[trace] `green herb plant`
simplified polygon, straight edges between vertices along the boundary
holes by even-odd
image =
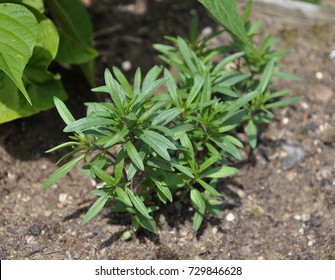
[[[291,77],[275,70],[282,54],[272,50],[273,41],[267,38],[259,50],[251,39],[261,24],[251,25],[249,21],[250,5],[249,1],[243,16],[239,15],[235,1],[202,0],[200,1],[222,26],[223,30],[202,39],[198,34],[196,19],[192,25],[190,39],[167,37],[173,45],[155,44],[155,49],[162,53],[161,58],[168,65],[175,68],[175,76],[166,68],[155,66],[142,78],[142,71],[137,68],[132,85],[117,67],[105,71],[105,85],[92,90],[109,94],[112,102],[87,103],[87,116],[76,121],[60,99],[55,98],[56,108],[66,124],[64,131],[72,134],[69,141],[47,151],[51,152],[64,147],[72,147],[72,151],[64,156],[60,161],[76,155],[74,159],[70,160],[53,173],[45,183],[44,188],[49,187],[82,161],[82,173],[103,182],[103,186],[92,191],[98,198],[85,215],[83,222],[89,222],[110,199],[113,211],[126,212],[132,214],[132,226],[135,231],[142,227],[156,234],[157,228],[153,213],[165,204],[174,203],[177,208],[188,200],[194,208],[193,228],[198,231],[206,212],[213,215],[220,215],[220,206],[223,202],[222,195],[219,190],[223,179],[238,173],[238,169],[233,166],[236,161],[242,159],[240,150],[245,145],[238,139],[236,131],[242,127],[246,130],[252,148],[256,146],[256,124],[269,121],[272,115],[269,109],[280,106],[287,106],[298,99],[278,99],[288,91],[271,93],[269,86],[273,76]],[[231,45],[210,48],[209,42],[224,31],[232,35]]]
[[[94,79],[93,62],[98,53],[92,46],[93,42],[93,36],[92,27],[86,10],[78,0],[0,0],[0,35],[1,39],[0,46],[0,124],[19,118],[28,116],[53,107],[53,95],[63,100],[67,97],[59,75],[48,71],[50,64],[54,61],[63,63],[79,65],[89,82],[94,86]],[[52,16],[53,21],[45,15],[46,7]]]

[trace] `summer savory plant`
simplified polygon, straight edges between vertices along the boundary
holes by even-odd
[[[19,118],[28,116],[53,107],[53,95],[65,100],[67,96],[61,82],[60,75],[52,73],[48,69],[53,61],[64,63],[79,65],[89,82],[94,86],[94,79],[93,62],[98,53],[92,46],[93,40],[92,27],[86,10],[78,0],[0,0],[0,35],[1,39],[0,46],[0,124]],[[46,7],[52,16],[53,21],[45,15]]]
[[[219,189],[223,179],[239,172],[232,164],[242,158],[239,150],[245,145],[237,138],[237,130],[244,128],[249,138],[252,147],[256,147],[257,131],[256,126],[263,122],[269,122],[272,116],[270,108],[289,105],[298,98],[278,100],[289,91],[272,92],[269,87],[273,76],[291,78],[288,74],[274,71],[284,53],[273,51],[274,43],[272,38],[268,37],[258,50],[251,37],[256,34],[260,24],[251,25],[249,19],[251,3],[249,0],[241,17],[234,1],[216,0],[202,0],[200,1],[222,26],[222,30],[202,39],[198,34],[195,20],[192,25],[191,39],[167,37],[173,45],[155,44],[155,48],[162,53],[161,57],[166,64],[175,68],[175,76],[166,68],[155,66],[145,75],[137,68],[132,85],[118,68],[113,67],[112,71],[106,70],[104,75],[105,85],[93,89],[94,92],[110,94],[111,102],[99,102],[87,103],[87,115],[76,121],[63,102],[55,96],[54,102],[59,113],[66,124],[64,131],[71,134],[69,141],[49,150],[51,152],[66,147],[72,147],[72,151],[61,158],[59,162],[76,156],[53,173],[45,183],[43,188],[48,188],[81,162],[83,174],[103,182],[92,192],[99,197],[84,216],[83,224],[93,219],[110,199],[113,212],[125,212],[131,214],[133,230],[143,228],[156,233],[158,228],[152,214],[165,204],[173,203],[180,208],[185,201],[190,201],[194,210],[193,228],[198,231],[206,212],[215,216],[220,214],[219,206],[223,203]],[[231,44],[224,46],[210,47],[209,41],[222,32],[227,32],[232,35]]]

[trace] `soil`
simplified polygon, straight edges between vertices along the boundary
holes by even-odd
[[[312,24],[290,25],[282,18],[270,17],[258,10],[252,19],[265,18],[264,35],[270,33],[280,40],[279,47],[290,50],[284,61],[286,71],[293,73],[302,78],[301,82],[278,82],[276,88],[292,88],[294,95],[305,96],[300,102],[287,108],[274,110],[275,119],[261,134],[258,146],[249,158],[246,152],[244,160],[237,164],[241,171],[238,175],[222,183],[221,191],[226,195],[220,218],[207,216],[200,231],[196,234],[192,228],[192,213],[188,210],[180,213],[165,209],[156,217],[159,225],[158,236],[142,231],[134,234],[126,241],[121,237],[124,232],[131,229],[130,217],[112,213],[107,206],[99,215],[86,225],[81,224],[83,216],[95,199],[91,192],[95,183],[80,175],[80,170],[76,169],[48,190],[42,191],[42,184],[56,168],[55,163],[63,153],[45,154],[46,150],[67,140],[67,136],[62,131],[64,126],[55,109],[24,119],[0,125],[0,259],[335,259],[335,109],[335,60],[328,55],[335,49],[335,26],[326,22],[316,22]],[[102,84],[103,70],[114,65],[121,67],[124,61],[131,61],[131,68],[127,73],[131,77],[138,66],[148,69],[160,61],[151,46],[154,42],[164,42],[163,35],[187,35],[189,22],[194,13],[200,14],[200,29],[215,25],[199,5],[194,1],[137,1],[137,6],[131,1],[85,1],[91,15],[96,33],[96,46],[101,53],[97,63],[97,83]],[[78,69],[73,68],[69,70],[60,69],[70,96],[67,104],[76,117],[85,115],[83,102],[96,99]],[[287,146],[303,152],[292,166],[287,166]],[[322,1],[334,5],[333,1]]]

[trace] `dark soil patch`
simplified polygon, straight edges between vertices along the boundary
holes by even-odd
[[[94,201],[92,181],[81,176],[79,168],[72,172],[47,191],[42,191],[41,186],[55,168],[54,164],[62,153],[48,155],[43,152],[67,139],[62,130],[64,125],[54,109],[29,118],[19,120],[0,126],[0,259],[335,259],[335,152],[334,148],[335,132],[335,82],[335,59],[330,59],[329,52],[335,49],[335,26],[326,23],[302,26],[291,26],[280,20],[257,13],[256,17],[265,17],[264,33],[271,33],[281,40],[280,46],[291,50],[285,60],[287,70],[301,77],[303,82],[278,84],[277,88],[293,88],[294,95],[301,95],[305,98],[293,106],[275,111],[276,118],[265,130],[261,136],[258,147],[253,153],[251,158],[239,163],[240,174],[221,184],[226,200],[220,219],[207,217],[200,232],[196,235],[192,228],[191,212],[185,211],[179,213],[167,208],[158,218],[159,232],[157,236],[142,231],[136,234],[128,241],[122,240],[122,233],[130,228],[130,220],[128,216],[113,214],[108,208],[84,227],[80,222],[88,208]],[[163,41],[162,35],[186,35],[192,14],[200,14],[202,28],[213,24],[200,6],[191,1],[149,1],[149,6],[141,5],[147,1],[137,1],[139,6],[125,6],[133,1],[108,1],[94,1],[89,8],[97,32],[96,45],[102,55],[97,62],[98,83],[101,85],[104,67],[119,66],[127,59],[132,65],[129,77],[139,65],[146,70],[159,61],[151,45]],[[67,103],[77,118],[84,115],[83,101],[95,99],[79,72],[74,69],[70,71],[61,70],[71,97]],[[304,159],[299,161],[287,170],[283,166],[283,160],[287,155],[283,148],[284,143],[302,148],[305,153]]]

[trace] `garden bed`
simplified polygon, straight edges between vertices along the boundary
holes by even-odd
[[[303,78],[301,83],[276,84],[277,89],[292,88],[294,95],[305,96],[300,102],[290,107],[274,111],[276,119],[262,132],[257,150],[243,155],[244,159],[238,164],[240,174],[223,182],[220,190],[226,195],[221,218],[207,217],[197,235],[192,227],[192,211],[178,212],[171,208],[164,209],[157,218],[159,235],[141,231],[126,241],[122,238],[123,232],[130,229],[130,217],[112,213],[107,206],[99,215],[86,225],[81,224],[82,218],[95,199],[91,192],[95,183],[84,177],[77,168],[47,191],[42,191],[42,184],[55,168],[54,164],[62,153],[47,155],[43,152],[67,139],[63,131],[64,125],[55,109],[26,119],[17,120],[0,126],[0,259],[335,259],[335,146],[335,100],[335,59],[330,59],[330,52],[335,49],[335,26],[319,20],[307,25],[287,24],[282,17],[274,18],[258,10],[254,17],[265,19],[264,31],[280,39],[280,47],[291,51],[284,60],[286,70]],[[93,21],[96,33],[96,46],[102,55],[97,61],[98,84],[102,84],[103,70],[114,65],[128,69],[130,77],[139,65],[145,71],[160,61],[151,46],[157,42],[163,42],[163,35],[186,35],[191,17],[198,12],[202,29],[215,26],[200,6],[191,1],[151,1],[148,7],[144,1],[138,1],[138,6],[131,5],[134,1],[86,1]],[[68,104],[76,118],[84,115],[83,102],[96,99],[77,69],[57,69],[65,79],[65,86],[70,94]],[[322,1],[329,5],[333,1]]]

